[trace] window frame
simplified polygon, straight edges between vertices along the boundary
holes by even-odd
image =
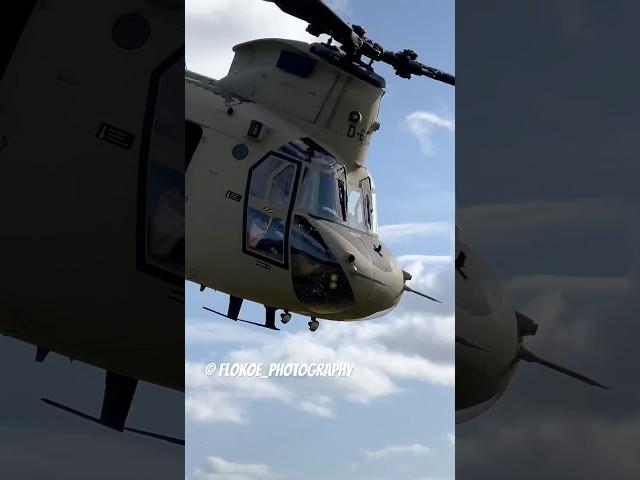
[[[307,174],[314,175],[314,184],[310,191],[314,195],[310,198],[306,198],[303,204],[296,203],[296,211],[302,214],[318,218],[335,223],[347,226],[348,202],[348,188],[347,171],[345,166],[336,162],[336,171],[334,175],[329,175],[316,165],[308,163],[304,166],[301,176],[300,187],[304,187]],[[336,215],[322,214],[315,209],[319,204],[321,190],[320,179],[321,176],[330,176],[335,183],[335,189],[337,206]],[[311,204],[313,205],[314,211],[311,210]]]
[[[374,223],[375,225],[375,207],[373,197],[373,185],[370,176],[368,176],[360,180],[359,185],[363,198],[362,206],[364,210],[364,219],[369,233],[376,233]]]
[[[242,249],[243,253],[289,271],[290,226],[296,201],[302,163],[298,160],[292,158],[276,151],[269,151],[248,169],[243,206],[242,229]],[[255,206],[256,202],[263,209],[267,206],[274,211],[283,213],[284,233],[282,262],[267,255],[263,254],[247,245],[247,226],[248,208],[261,209]],[[260,165],[271,157],[275,157],[287,163],[270,174],[268,178],[268,184],[266,189],[264,198],[254,197],[251,194],[251,182],[255,171]],[[294,176],[288,204],[284,206],[273,204],[269,201],[275,177],[286,170],[292,164],[294,168]]]
[[[138,270],[177,286],[184,285],[184,263],[179,273],[173,266],[162,264],[149,258],[147,223],[149,213],[148,208],[149,183],[152,163],[150,156],[157,111],[161,93],[160,86],[164,75],[179,63],[184,61],[184,47],[182,46],[167,57],[151,72],[146,104],[146,108],[140,142],[137,195],[136,230],[136,266]],[[186,169],[182,171],[183,183]]]

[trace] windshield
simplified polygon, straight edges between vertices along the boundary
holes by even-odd
[[[315,216],[342,223],[346,223],[349,227],[368,233],[377,233],[378,229],[376,209],[376,200],[370,177],[365,178],[357,184],[348,183],[345,167],[335,164],[329,167],[317,168],[309,167],[305,168],[302,178],[300,195],[298,197],[298,209]]]
[[[362,180],[350,180],[345,167],[337,162],[335,158],[320,148],[309,148],[308,142],[302,142],[308,149],[302,158],[306,160],[302,175],[296,206],[299,211],[339,223],[346,224],[350,227],[368,233],[378,233],[375,192],[371,176],[361,177],[367,173],[364,167],[354,175]]]
[[[304,171],[298,204],[299,208],[313,215],[328,219],[333,221],[346,222],[347,213],[346,192],[346,172],[343,165],[333,164],[308,167]]]

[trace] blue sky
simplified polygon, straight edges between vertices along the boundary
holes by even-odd
[[[389,315],[367,322],[344,323],[324,321],[314,335],[308,331],[305,318],[295,317],[280,333],[231,322],[203,311],[202,306],[225,310],[227,296],[210,290],[200,293],[195,285],[187,284],[187,316],[186,476],[195,480],[314,479],[441,479],[454,477],[454,341],[454,306],[452,262],[454,211],[454,88],[424,78],[402,79],[393,75],[390,68],[379,64],[376,70],[388,79],[380,117],[381,129],[374,134],[367,162],[377,186],[381,236],[415,278],[412,286],[445,300],[441,306],[416,297],[404,298],[397,309]],[[234,44],[256,38],[278,36],[312,41],[302,23],[281,13],[275,6],[258,0],[188,0],[186,16],[186,67],[219,79],[227,71]],[[454,73],[454,2],[442,0],[389,2],[356,0],[340,0],[333,3],[346,21],[365,26],[369,36],[389,49],[413,48],[423,62]],[[353,362],[355,371],[349,379],[230,379],[204,376],[204,364],[213,361],[307,361],[317,360]],[[262,319],[262,306],[244,303],[241,318]]]

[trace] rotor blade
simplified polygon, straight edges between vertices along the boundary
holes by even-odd
[[[275,4],[285,13],[300,19],[308,23],[307,31],[313,35],[327,34],[341,44],[344,51],[348,56],[352,55],[358,57],[362,55],[374,61],[380,61],[391,65],[399,77],[409,78],[413,75],[425,76],[444,83],[455,86],[455,76],[416,61],[417,54],[410,50],[405,50],[396,52],[385,49],[365,36],[365,30],[359,26],[351,26],[344,21],[328,6],[321,0],[264,0]]]
[[[352,46],[359,37],[353,38],[355,34],[350,26],[345,22],[328,6],[321,0],[264,0],[275,4],[284,12],[309,23],[308,32],[316,36],[322,33],[329,35],[339,42],[346,46]]]
[[[608,389],[609,388],[590,378],[556,364],[543,359],[534,354],[522,346],[521,345],[518,355],[518,357],[522,360],[533,363],[537,363],[586,383],[593,386],[597,386],[604,389]]]
[[[413,75],[426,76],[433,79],[450,85],[455,86],[455,77],[452,75],[435,68],[426,65],[416,60],[417,54],[410,50],[395,52],[382,49],[375,55],[377,49],[373,49],[374,55],[370,54],[367,47],[371,45],[365,41],[365,46],[363,53],[370,58],[384,62],[392,66],[395,70],[397,75],[404,78],[409,78]],[[376,44],[375,47],[382,48]]]
[[[414,293],[430,300],[438,303],[442,303],[442,302],[432,297],[418,291],[414,290],[409,287],[405,285],[403,288],[403,290],[409,292]]]
[[[455,86],[455,77],[450,74],[437,69],[433,67],[429,67],[421,63],[422,67],[419,74],[450,85]]]

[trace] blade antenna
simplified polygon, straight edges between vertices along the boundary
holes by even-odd
[[[413,293],[438,303],[442,303],[441,301],[437,299],[425,294],[415,290],[411,288],[406,285],[404,285],[403,290],[409,292]]]
[[[518,355],[519,359],[533,363],[537,363],[564,374],[574,378],[582,382],[608,390],[608,387],[605,386],[588,377],[556,364],[543,359],[539,357],[522,346],[521,345]]]

